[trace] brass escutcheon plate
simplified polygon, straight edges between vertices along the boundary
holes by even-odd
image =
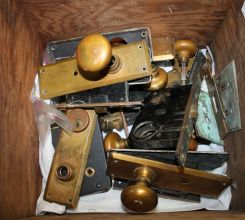
[[[100,87],[113,84],[136,79],[144,77],[151,75],[152,71],[148,49],[145,41],[139,41],[128,44],[112,48],[112,55],[119,58],[121,64],[120,69],[115,73],[113,69],[109,69],[107,74],[103,77],[97,80],[92,80],[87,77],[84,77],[86,73],[79,68],[78,69],[77,60],[74,58],[40,67],[39,72],[40,95],[42,99],[47,99],[55,97],[72,93]]]
[[[228,186],[231,184],[231,178],[226,176],[217,175],[202,171],[168,164],[138,157],[125,155],[123,154],[112,152],[109,157],[108,162],[107,174],[113,177],[124,179],[132,181],[135,181],[135,170],[140,167],[144,167],[151,170],[155,173],[155,178],[151,182],[151,186],[164,189],[168,189],[186,192],[200,195],[214,197],[218,197],[221,192]]]
[[[62,130],[55,152],[52,163],[46,187],[45,189],[44,198],[46,201],[53,202],[67,206],[72,208],[76,207],[78,201],[84,174],[86,167],[88,157],[95,127],[97,117],[94,110],[86,110],[89,118],[89,124],[83,131],[79,132],[73,132],[72,135],[67,134],[66,132]],[[67,113],[68,119],[73,110],[68,110]]]

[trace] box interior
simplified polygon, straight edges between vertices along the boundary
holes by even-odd
[[[223,0],[189,0],[119,1],[115,0],[97,1],[33,0],[7,1],[1,0],[0,6],[1,36],[0,44],[1,52],[0,79],[1,87],[0,98],[2,102],[0,109],[1,126],[0,131],[0,144],[1,148],[0,169],[2,179],[0,183],[0,219],[34,216],[36,203],[41,187],[41,176],[38,161],[38,135],[31,104],[30,95],[37,69],[41,63],[43,50],[48,41],[72,38],[95,32],[107,32],[145,26],[150,28],[153,40],[154,52],[158,53],[154,40],[171,35],[176,39],[184,38],[194,40],[199,46],[210,45],[215,57],[217,74],[227,64],[234,59],[236,64],[242,126],[244,126],[245,118],[244,110],[245,106],[244,98],[245,88],[243,84],[245,75],[244,71],[245,67],[245,21],[241,9],[243,1]],[[229,134],[225,141],[225,146],[230,155],[229,164],[229,172],[233,179],[232,191],[233,195],[231,207],[231,211],[245,211],[245,191],[242,187],[245,183],[245,163],[243,159],[245,155],[244,144],[245,129]],[[187,212],[189,213],[155,214],[154,218],[159,219],[165,216],[171,219],[195,217],[198,213],[205,218],[209,216],[211,212]],[[86,219],[98,218],[108,219],[112,215],[70,215],[68,219],[77,219],[82,216]],[[244,214],[212,212],[214,217],[235,215],[239,217]],[[126,218],[135,220],[137,215],[130,215],[113,215],[118,219]],[[150,215],[144,215],[140,218],[151,219]],[[63,216],[55,218],[63,219],[68,218]]]

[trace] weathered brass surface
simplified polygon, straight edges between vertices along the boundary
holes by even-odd
[[[73,132],[72,135],[68,135],[65,131],[62,131],[56,149],[53,159],[47,183],[44,195],[44,199],[50,202],[55,202],[59,204],[65,205],[69,207],[76,207],[79,197],[79,195],[87,161],[94,130],[96,122],[96,115],[94,111],[88,109],[87,113],[89,118],[89,123],[87,127],[84,131],[78,132]],[[73,110],[68,110],[67,114],[68,118]]]
[[[142,167],[149,169],[155,173],[155,176],[152,180],[150,185],[159,188],[168,189],[186,192],[201,195],[213,197],[217,197],[225,188],[231,184],[231,177],[223,176],[188,168],[176,166],[147,159],[131,156],[126,155],[118,153],[112,152],[109,157],[108,162],[107,174],[113,177],[124,179],[132,181],[136,181],[135,174],[135,169]]]
[[[156,91],[162,88],[166,87],[166,86],[168,82],[168,76],[167,74],[163,69],[159,68],[155,68],[153,71],[152,75],[152,79],[150,83],[145,85],[145,89],[149,91]]]
[[[111,132],[107,134],[104,139],[104,148],[106,152],[108,152],[112,149],[124,149],[128,147],[127,140],[123,138],[119,137],[121,136],[115,132]]]
[[[181,76],[179,71],[175,69],[173,69],[173,70],[167,73],[168,77],[168,82],[166,86],[166,88],[172,88],[170,87],[180,86],[181,84]]]
[[[101,129],[105,132],[112,131],[114,128],[118,130],[119,131],[123,129],[123,117],[121,112],[115,112],[117,113],[109,114],[108,114],[99,118]]]
[[[124,189],[123,190],[121,194],[121,199],[122,203],[128,210],[136,212],[148,212],[152,210],[157,206],[158,202],[158,198],[156,193],[150,188],[148,186],[155,177],[155,173],[152,170],[142,167],[138,168],[134,171],[135,178],[137,183],[134,185],[129,186]]]
[[[83,38],[79,43],[76,50],[76,54],[77,62],[80,68],[83,70],[91,73],[100,71],[107,67],[111,59],[112,55],[112,48],[110,42],[103,36],[99,34],[92,34]]]
[[[185,166],[186,159],[189,146],[190,137],[191,137],[193,133],[193,129],[196,123],[196,119],[195,114],[193,111],[196,107],[198,103],[199,96],[201,89],[202,77],[203,79],[202,68],[206,61],[206,59],[200,50],[196,55],[195,57],[195,61],[193,65],[190,73],[192,85],[191,91],[188,100],[185,110],[184,118],[181,129],[176,150],[176,154],[177,160],[181,166]]]
[[[109,67],[102,71],[99,79],[88,78],[88,74],[79,68],[76,59],[70,59],[41,67],[39,71],[40,93],[42,99],[47,99],[59,96],[76,92],[104,86],[116,83],[133,80],[139,78],[151,75],[152,71],[148,49],[145,41],[140,41],[116,47],[112,49],[112,55],[120,60],[121,65],[117,72],[115,72],[115,65],[112,64],[111,68]]]
[[[73,125],[74,129],[72,130],[75,132],[80,132],[86,129],[89,124],[89,118],[88,114],[85,110],[81,109],[75,109],[71,111],[70,111],[68,115],[69,122],[70,121]]]
[[[194,56],[196,51],[197,51],[197,47],[194,43],[193,41],[189,40],[179,40],[175,42],[175,48],[178,59],[182,62],[188,62],[189,58],[193,57]]]

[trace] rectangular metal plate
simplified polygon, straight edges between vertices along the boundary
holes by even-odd
[[[73,132],[72,135],[68,135],[65,131],[62,131],[53,159],[47,183],[44,194],[44,199],[50,202],[55,202],[59,204],[65,205],[69,207],[76,207],[78,201],[84,174],[91,145],[95,127],[97,117],[94,111],[88,110],[87,112],[89,116],[89,124],[87,128],[83,131],[78,133]],[[68,181],[61,180],[57,177],[57,173],[60,167],[65,166],[72,169],[72,176]]]
[[[227,161],[228,159],[228,153],[224,152],[225,153],[215,152],[207,152],[189,151],[187,154],[186,167],[189,168],[201,170],[206,171],[210,171],[215,169],[223,165],[223,163]],[[112,151],[114,151],[114,152],[133,156],[140,157],[165,163],[176,165],[178,165],[176,160],[175,151],[163,150],[149,150],[127,149],[117,149]]]
[[[207,77],[206,80],[208,88],[208,91],[212,105],[214,114],[217,122],[217,124],[219,131],[220,136],[223,140],[225,138],[228,132],[227,127],[225,120],[225,114],[223,104],[221,100],[220,94],[219,94],[217,86],[213,77]]]
[[[196,129],[197,136],[201,137],[212,142],[222,145],[224,144],[223,140],[221,139],[217,123],[214,113],[211,101],[208,93],[204,91],[201,91],[199,95],[198,104],[198,115],[195,127]]]
[[[213,197],[217,197],[231,182],[231,178],[225,176],[217,175],[205,172],[198,170],[188,168],[184,168],[177,166],[159,162],[137,157],[131,156],[126,155],[113,152],[109,155],[107,172],[110,176],[131,181],[135,181],[134,173],[137,168],[141,167],[145,167],[152,170],[155,174],[155,178],[151,181],[151,186],[159,188],[162,188],[180,191],[201,195]]]
[[[215,77],[215,81],[217,86],[218,92],[220,95],[221,101],[222,101],[225,114],[225,119],[227,127],[228,132],[236,131],[240,129],[241,129],[241,124],[240,111],[239,102],[238,91],[236,73],[236,69],[234,60],[231,62],[222,70],[220,74]]]
[[[93,137],[91,146],[85,170],[92,170],[91,175],[87,175],[88,172],[85,171],[85,174],[82,183],[80,194],[80,196],[97,192],[103,192],[108,190],[111,186],[111,182],[110,178],[106,174],[107,163],[103,145],[103,141],[100,129],[98,120],[96,120],[96,124]],[[52,133],[52,138],[53,146],[57,146],[58,141],[60,134],[63,130],[59,127],[55,127],[51,129]]]
[[[47,99],[76,92],[82,91],[122,82],[144,77],[151,75],[152,71],[148,49],[145,41],[141,41],[132,43],[125,45],[112,48],[112,54],[119,57],[122,64],[118,72],[114,73],[109,73],[101,79],[95,81],[86,79],[82,74],[82,71],[78,67],[76,59],[71,59],[41,67],[39,70],[40,95],[42,99]]]
[[[196,55],[194,61],[191,71],[190,76],[190,81],[192,82],[192,86],[188,101],[186,106],[184,118],[181,129],[176,150],[176,156],[178,161],[181,166],[185,166],[186,159],[189,145],[189,141],[192,134],[196,119],[192,118],[191,113],[191,107],[193,106],[197,106],[198,104],[199,92],[200,94],[201,89],[202,75],[200,74],[201,68],[205,62],[206,60],[204,56],[200,50]]]
[[[47,45],[44,56],[43,63],[48,64],[53,63],[59,60],[73,57],[75,53],[78,44],[83,37],[77,37],[79,38],[67,39],[69,40],[55,41],[49,42]],[[137,28],[119,31],[117,31],[106,33],[102,33],[102,35],[106,37],[109,41],[112,41],[118,39],[128,44],[134,42],[143,40],[145,41],[149,51],[150,56],[152,59],[152,46],[150,29],[145,27],[140,27],[142,28]]]

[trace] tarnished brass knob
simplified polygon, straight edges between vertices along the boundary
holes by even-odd
[[[142,167],[144,168],[139,168],[135,170],[136,182],[138,182],[134,185],[129,186],[124,189],[121,194],[121,200],[123,205],[129,210],[136,212],[149,212],[153,210],[157,206],[158,202],[158,198],[156,193],[150,188],[148,186],[152,180],[155,176],[155,174],[152,170]]]
[[[177,57],[182,70],[181,75],[181,84],[184,85],[186,84],[187,76],[187,72],[186,68],[188,64],[190,58],[194,56],[197,49],[197,46],[192,41],[188,40],[178,40],[180,41],[176,41],[175,46]]]
[[[175,42],[175,48],[177,56],[181,62],[188,62],[189,58],[193,57],[194,56],[197,49],[197,47],[193,41],[189,40],[179,40]]]
[[[145,86],[145,89],[149,91],[156,91],[162,88],[166,87],[166,86],[168,82],[168,76],[167,74],[163,69],[159,68],[155,68],[153,71],[152,75],[152,79],[150,83]]]
[[[107,134],[104,139],[104,148],[106,152],[108,152],[112,149],[123,149],[127,148],[128,144],[127,145],[127,140],[123,138],[119,137],[121,136],[115,132],[111,132]]]
[[[77,62],[80,68],[85,71],[88,72],[98,72],[106,68],[109,64],[112,57],[112,48],[110,42],[103,36],[99,34],[92,34],[83,38],[78,45],[76,51],[76,56]]]

